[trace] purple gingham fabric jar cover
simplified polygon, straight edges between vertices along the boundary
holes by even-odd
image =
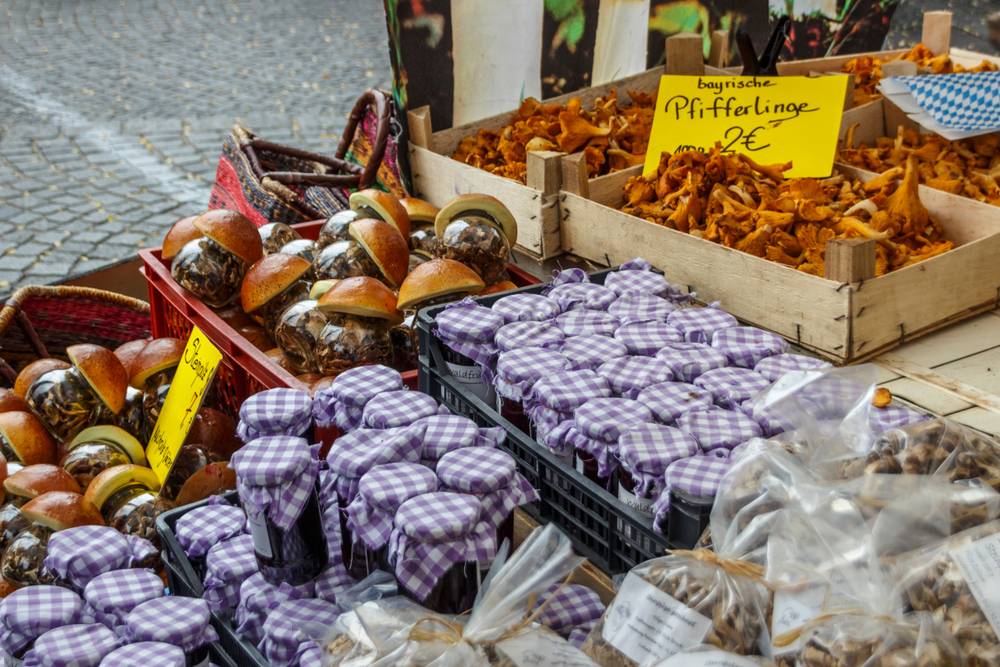
[[[711,370],[728,366],[728,361],[722,353],[708,345],[700,343],[682,342],[680,343],[668,343],[654,355],[667,364],[676,380],[690,383],[703,374]]]
[[[628,350],[629,354],[637,356],[652,356],[668,344],[681,342],[682,336],[675,328],[664,322],[657,320],[634,322],[622,326],[614,333],[614,338],[624,343]]]
[[[590,588],[576,584],[567,584],[560,589],[561,583],[555,583],[539,596],[539,603],[548,600],[547,604],[537,619],[538,623],[545,625],[565,637],[577,626],[598,620],[605,610],[605,606],[598,595]]]
[[[175,524],[175,535],[180,546],[184,548],[187,555],[194,558],[202,557],[217,542],[244,532],[246,525],[246,516],[241,508],[225,504],[208,504],[185,513]]]
[[[414,497],[404,503],[397,512],[395,528],[390,539],[390,558],[395,560],[395,574],[398,581],[421,601],[425,600],[436,584],[455,563],[471,561],[491,561],[496,557],[497,541],[495,527],[488,521],[479,521],[482,510],[481,503],[475,496],[448,492],[435,492]]]
[[[260,437],[270,435],[279,435],[300,436],[306,433],[312,423],[312,399],[307,391],[287,388],[277,388],[263,391],[246,399],[239,411],[239,423],[237,427],[237,434],[244,443],[248,443]]]
[[[618,455],[622,466],[635,480],[634,494],[641,498],[649,498],[654,494],[653,489],[661,489],[663,485],[663,478],[668,467],[677,461],[696,455],[699,450],[698,442],[690,435],[676,428],[659,424],[640,424],[626,431],[619,439]]]
[[[786,372],[820,370],[832,368],[831,364],[820,359],[794,354],[784,353],[764,358],[754,366],[754,370],[764,376],[770,382],[777,382]]]
[[[159,556],[159,551],[148,539],[133,535],[125,535],[126,540],[128,541],[131,553],[131,560],[133,568],[139,565],[153,556]]]
[[[921,414],[903,407],[890,406],[883,408],[871,408],[870,413],[869,422],[874,431],[880,435],[890,430],[928,419],[926,415]]]
[[[598,621],[594,620],[580,625],[572,629],[567,638],[568,642],[578,649],[580,649]]]
[[[401,374],[394,369],[379,365],[370,365],[349,369],[336,377],[330,386],[316,393],[313,400],[313,418],[317,425],[327,428],[334,424],[343,434],[360,426],[362,419],[362,411],[367,402],[379,393],[402,390],[404,386]]]
[[[542,348],[528,347],[501,353],[496,362],[496,369],[492,382],[498,394],[504,398],[521,402],[534,384],[542,378],[552,373],[566,369],[568,365],[565,357],[558,351]]]
[[[556,324],[567,337],[590,335],[612,336],[620,325],[618,318],[608,313],[594,310],[575,310],[561,314],[554,320]]]
[[[320,465],[313,456],[307,441],[302,438],[287,436],[266,436],[251,442],[233,455],[231,462],[237,476],[237,486],[240,499],[247,513],[254,519],[266,515],[280,529],[289,530],[301,514],[310,497],[316,491],[316,482]]]
[[[25,637],[30,641],[50,630],[66,625],[76,624],[81,620],[84,603],[81,597],[68,589],[49,585],[37,585],[23,588],[13,592],[0,602],[0,622],[7,630]]]
[[[119,647],[122,642],[112,631],[100,624],[76,624],[57,628],[46,633],[37,639],[32,649],[25,658],[24,667],[97,667],[104,657]]]
[[[324,652],[319,643],[315,641],[307,641],[301,643],[296,651],[296,653],[290,663],[290,667],[322,667],[323,656]]]
[[[619,298],[608,308],[608,312],[618,318],[623,326],[630,323],[654,320],[666,322],[669,315],[677,309],[670,301],[649,294],[639,293],[629,293]]]
[[[310,581],[299,586],[292,586],[286,583],[276,586],[267,582],[261,574],[257,573],[245,580],[240,587],[240,601],[235,612],[235,622],[237,626],[237,633],[250,639],[255,646],[263,639],[263,624],[268,612],[286,600],[311,598],[315,596],[315,582]]]
[[[754,368],[763,358],[787,352],[789,343],[775,334],[753,327],[732,327],[717,331],[712,338],[712,346],[724,354],[727,358],[730,365],[750,369]]]
[[[614,292],[605,286],[589,283],[571,283],[553,286],[545,293],[547,297],[557,302],[560,306],[564,313],[579,310],[589,310],[606,312],[609,308],[618,298]]]
[[[202,599],[171,596],[147,601],[136,607],[125,619],[125,637],[131,642],[146,641],[159,641],[180,647],[185,653],[189,653],[210,642],[218,641],[218,634],[209,624],[210,614],[207,602]]]
[[[137,606],[149,600],[164,596],[164,585],[162,579],[151,570],[139,569],[110,571],[91,580],[84,591],[85,612],[110,629],[120,634],[124,631],[124,619]]]
[[[626,270],[621,269],[608,273],[605,281],[605,286],[613,291],[616,295],[620,297],[629,293],[641,293],[650,294],[662,298],[668,298],[671,293],[671,285],[662,274],[655,273],[648,269],[640,269]]]
[[[607,361],[627,356],[628,352],[625,343],[615,339],[600,335],[582,335],[567,338],[560,352],[567,361],[569,370],[593,370]]]
[[[400,390],[380,394],[366,404],[363,411],[363,428],[374,429],[387,429],[407,426],[423,418],[437,414],[448,414],[447,409],[440,405],[429,395],[414,391]]]
[[[502,315],[478,304],[470,298],[466,298],[459,302],[448,304],[443,312],[437,315],[433,332],[447,347],[481,365],[488,365],[499,351],[493,339],[505,322]]]
[[[690,308],[680,309],[670,314],[667,321],[682,333],[686,342],[710,344],[716,331],[739,326],[738,320],[730,314],[720,309],[717,301],[704,308]]]
[[[700,499],[714,499],[720,482],[731,464],[730,459],[704,455],[697,455],[677,461],[669,466],[665,474],[664,487],[654,506],[656,517],[653,528],[660,533],[669,509],[672,491],[677,490]]]
[[[3,626],[0,630],[0,651],[12,656],[24,650],[29,648],[32,643],[37,637],[30,637],[13,631]]]
[[[548,297],[536,294],[515,294],[498,299],[493,303],[492,310],[503,318],[506,323],[525,321],[544,321],[556,318],[562,312],[559,304]]]
[[[689,412],[681,416],[677,421],[677,427],[694,438],[705,452],[720,448],[731,449],[755,437],[759,437],[763,435],[760,425],[741,411],[734,411],[716,409],[712,410]]]
[[[111,527],[90,525],[70,528],[53,534],[48,541],[47,555],[44,561],[45,568],[63,581],[69,582],[78,590],[82,591],[92,579],[106,572],[131,567],[133,555],[130,543],[121,533]]]
[[[101,667],[186,667],[186,656],[180,648],[161,642],[138,642],[121,647],[107,655],[100,663]]]
[[[640,392],[636,400],[649,408],[653,415],[654,420],[663,424],[672,425],[683,414],[690,411],[713,409],[714,405],[713,398],[709,392],[694,385],[681,382],[664,382],[648,387]]]
[[[338,562],[332,562],[315,580],[316,597],[336,604],[337,598],[344,590],[353,586],[357,583],[349,575],[343,562],[342,555]]]
[[[750,399],[742,403],[741,408],[742,412],[755,421],[761,428],[764,437],[773,437],[779,435],[787,430],[794,429],[794,425],[787,422],[770,407],[760,404],[754,399]]]
[[[727,367],[708,371],[694,380],[693,384],[709,392],[714,399],[717,406],[730,410],[739,410],[743,402],[751,398],[768,387],[770,383],[765,377],[747,368]]]
[[[666,364],[656,358],[629,356],[607,362],[599,367],[596,372],[607,382],[613,394],[626,398],[635,399],[642,390],[655,384],[672,380],[673,376]]]
[[[525,411],[533,421],[540,437],[544,437],[561,422],[572,419],[574,410],[592,398],[607,397],[611,395],[611,390],[606,380],[593,371],[563,371],[551,374],[533,385],[525,403]]]
[[[494,526],[499,526],[517,507],[537,501],[539,497],[537,492],[523,475],[517,472],[514,458],[506,452],[498,449],[469,448],[454,451],[442,457],[437,469],[437,476],[443,489],[478,496],[482,506],[480,521],[491,521]]]
[[[598,477],[607,477],[617,466],[618,439],[628,429],[638,424],[652,422],[653,416],[649,409],[637,401],[621,398],[600,398],[591,400],[576,410],[574,417],[574,429],[567,430],[565,439],[567,443],[590,454],[598,462]]]
[[[462,416],[450,415],[437,415],[425,418],[418,422],[426,425],[421,456],[421,462],[431,468],[435,467],[439,459],[452,450],[468,447],[483,447],[492,448],[504,443],[507,434],[501,427],[491,427],[481,428],[469,418]]]
[[[580,283],[590,283],[590,276],[582,269],[578,268],[562,269],[555,273],[552,280],[547,287],[549,289],[564,285]]]
[[[209,551],[206,557],[206,574],[204,580],[204,597],[212,611],[225,611],[235,608],[239,601],[240,584],[250,576],[258,572],[259,568],[251,535],[239,535],[214,545]]]
[[[332,472],[335,476],[335,487],[339,495],[348,503],[352,502],[357,494],[360,478],[376,466],[397,462],[419,463],[427,425],[423,423],[416,423],[411,425],[392,429],[359,429],[336,440],[326,458]]]
[[[301,644],[312,639],[319,639],[323,637],[339,616],[339,610],[336,605],[321,599],[286,600],[269,613],[263,627],[264,638],[257,647],[273,667],[285,667],[291,664]]]
[[[559,328],[551,321],[541,322],[528,321],[526,322],[517,322],[505,325],[496,333],[495,342],[501,352],[507,352],[516,349],[528,347],[555,348],[562,344],[565,336]]]
[[[360,479],[357,494],[346,510],[346,523],[356,540],[361,539],[370,550],[377,550],[388,542],[393,526],[393,520],[397,510],[407,500],[415,496],[436,491],[438,486],[436,474],[426,466],[408,462],[398,462],[374,467]]]

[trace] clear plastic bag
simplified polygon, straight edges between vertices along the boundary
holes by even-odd
[[[758,656],[739,656],[723,651],[713,645],[697,645],[683,650],[675,656],[656,663],[654,667],[776,667],[772,661]]]

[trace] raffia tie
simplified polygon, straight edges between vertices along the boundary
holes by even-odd
[[[775,588],[763,578],[764,568],[760,565],[737,559],[721,559],[715,551],[708,549],[697,549],[695,550],[667,550],[666,553],[670,555],[693,558],[702,562],[720,567],[732,576],[748,578],[764,586],[773,592]]]
[[[824,621],[836,617],[845,615],[858,616],[870,616],[865,610],[855,607],[843,607],[823,612],[810,619],[800,626],[789,630],[773,638],[772,642],[774,646],[781,648],[785,647],[793,643],[801,636]],[[883,615],[871,616],[872,620],[887,622],[894,622],[891,617]]]

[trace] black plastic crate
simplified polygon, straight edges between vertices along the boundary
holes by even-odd
[[[665,549],[689,549],[693,547],[708,524],[714,500],[702,500],[681,492],[673,492],[665,534],[656,533],[648,519],[553,455],[528,435],[501,417],[494,406],[488,405],[453,379],[446,369],[440,341],[431,333],[436,315],[444,310],[445,305],[421,310],[417,321],[419,341],[418,378],[420,391],[428,394],[447,406],[452,412],[468,417],[483,427],[501,426],[508,434],[503,448],[516,459],[518,469],[540,493],[538,504],[522,508],[538,521],[554,523],[571,537],[577,550],[606,572],[614,574],[628,571],[637,564],[664,554]],[[476,299],[487,307],[500,298],[516,293],[541,293],[547,286],[538,285]],[[591,274],[591,281],[600,285],[614,268]]]

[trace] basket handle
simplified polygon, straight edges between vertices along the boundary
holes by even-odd
[[[0,333],[2,333],[12,320],[19,327],[36,355],[40,359],[50,357],[45,347],[30,321],[20,308],[19,304],[12,298],[6,302],[0,314]],[[15,383],[18,374],[4,359],[0,358],[0,377],[5,382]]]

